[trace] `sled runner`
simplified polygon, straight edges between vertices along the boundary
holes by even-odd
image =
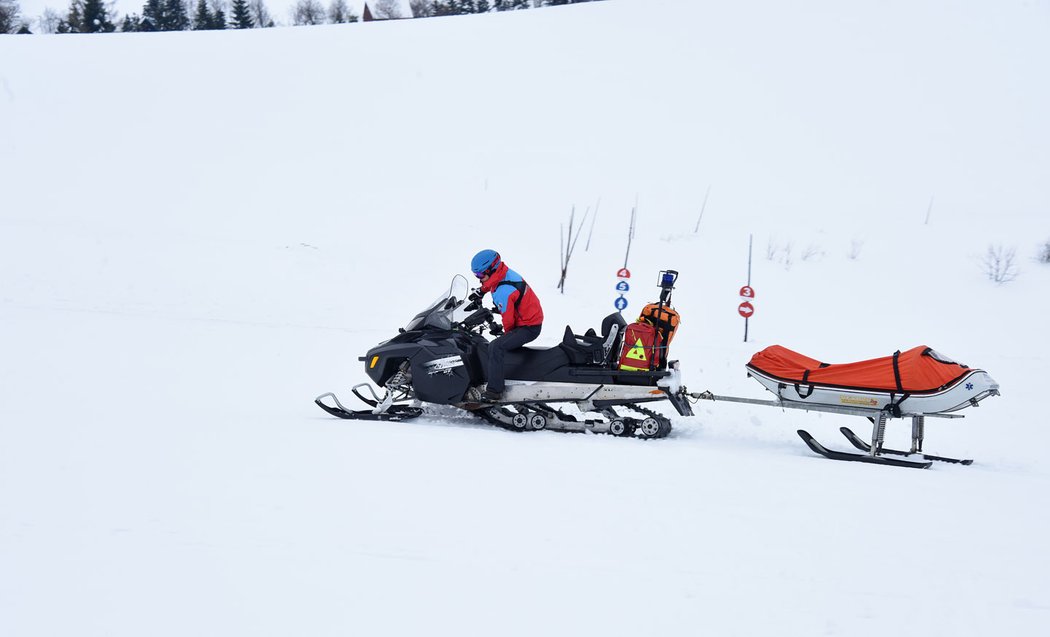
[[[678,361],[665,362],[660,369],[623,370],[619,364],[626,322],[618,312],[604,318],[600,334],[592,329],[580,336],[567,326],[561,343],[551,348],[526,347],[508,351],[505,358],[506,387],[499,402],[482,401],[489,343],[483,334],[495,328],[492,311],[481,307],[479,294],[469,292],[464,278],[456,276],[451,287],[391,339],[377,345],[360,358],[371,381],[381,389],[378,394],[369,382],[354,386],[352,392],[370,409],[348,410],[332,392],[317,397],[314,402],[327,413],[343,419],[401,421],[423,415],[423,404],[458,406],[495,425],[517,431],[546,429],[656,438],[665,437],[671,430],[671,419],[642,405],[667,400],[680,415],[693,415],[686,390],[682,385]],[[566,404],[576,406],[579,416],[561,410]]]
[[[709,392],[690,395],[697,398],[756,404],[864,417],[872,421],[873,431],[870,443],[863,441],[847,427],[839,429],[853,446],[866,453],[860,454],[828,450],[805,431],[799,429],[798,434],[811,450],[831,459],[920,468],[928,468],[934,461],[969,464],[973,461],[924,454],[925,418],[961,418],[954,412],[977,404],[986,397],[999,395],[999,385],[984,371],[959,364],[924,345],[881,358],[845,364],[827,364],[800,354],[777,344],[755,354],[747,365],[748,374],[776,396],[776,402],[713,395]],[[912,422],[912,443],[910,451],[883,448],[886,422],[893,418],[910,418]]]

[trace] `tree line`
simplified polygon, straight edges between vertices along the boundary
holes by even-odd
[[[105,0],[72,0],[63,14],[49,8],[34,23],[22,14],[17,0],[0,0],[0,34],[148,32],[166,31],[240,29],[272,27],[276,24],[263,0],[197,0],[194,5],[192,0],[146,0],[140,14],[124,15],[121,20]],[[297,0],[292,10],[292,25],[338,24],[355,22],[368,17],[379,20],[473,14],[571,4],[598,0],[409,0],[410,16],[402,15],[402,4],[397,0],[375,0],[364,6],[371,16],[358,16],[348,6],[346,0],[330,0],[326,8],[320,0]]]

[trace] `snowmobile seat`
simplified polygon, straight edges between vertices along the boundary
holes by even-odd
[[[572,365],[600,365],[604,362],[603,339],[589,330],[590,334],[586,334],[582,336],[574,334],[570,326],[566,326],[561,346],[565,351]]]
[[[560,345],[551,348],[543,349],[524,347],[507,351],[505,357],[505,378],[515,380],[543,380],[555,370],[567,366],[570,360],[564,348]]]
[[[614,364],[618,358],[627,321],[617,312],[611,314],[604,319],[602,325],[602,335],[598,336],[592,327],[582,336],[576,335],[567,325],[561,346],[565,349],[571,363],[575,365],[590,365],[605,366]]]

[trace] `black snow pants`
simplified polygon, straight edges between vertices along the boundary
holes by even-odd
[[[525,344],[534,340],[538,337],[541,331],[542,325],[517,327],[503,334],[491,342],[488,347],[487,390],[497,392],[503,392],[505,388],[505,379],[504,358],[507,351],[521,347]]]

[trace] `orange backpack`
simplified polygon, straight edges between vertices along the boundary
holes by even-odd
[[[657,331],[659,339],[658,345],[666,349],[670,344],[680,322],[680,314],[669,305],[662,305],[658,303],[650,303],[642,309],[639,320],[651,324]]]

